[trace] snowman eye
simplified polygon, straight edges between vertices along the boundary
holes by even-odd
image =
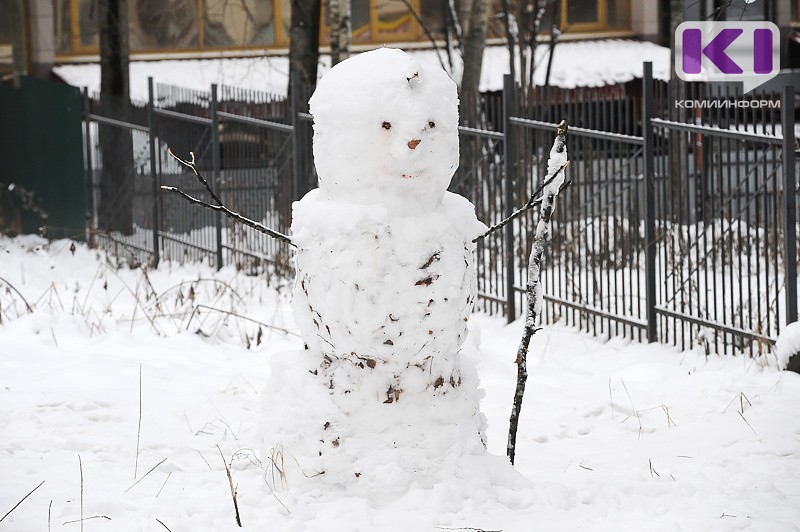
[[[429,121],[428,123],[428,127],[431,128],[435,128],[435,123],[433,121]]]
[[[391,128],[391,123],[387,121],[384,121],[382,124],[382,128],[386,130],[390,130]]]

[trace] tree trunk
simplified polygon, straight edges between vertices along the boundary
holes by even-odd
[[[11,3],[11,11],[10,15],[12,32],[12,51],[14,78],[14,86],[20,88],[20,77],[28,73],[28,40],[26,20],[27,19],[26,4],[23,0],[16,0]]]
[[[459,92],[460,108],[459,112],[460,124],[475,127],[480,125],[480,98],[479,87],[483,55],[487,32],[488,13],[491,0],[473,0],[469,20],[461,20],[463,53],[463,72]],[[470,183],[475,181],[472,166],[481,158],[482,142],[474,136],[460,135],[459,139],[460,147],[460,170],[451,186],[451,190],[472,199]]]
[[[671,221],[682,224],[682,215],[687,209],[679,205],[683,196],[683,187],[684,179],[678,179],[678,176],[684,175],[684,167],[688,156],[687,149],[683,141],[684,135],[674,130],[669,133],[669,155],[670,175],[674,177],[669,180],[669,196],[671,200],[667,207]],[[682,100],[686,98],[686,86],[675,74],[674,62],[675,38],[675,31],[678,25],[683,22],[684,0],[670,0],[670,47],[673,52],[670,56],[670,102],[674,100]],[[682,109],[675,109],[670,105],[671,112],[676,114],[670,118],[682,122],[686,120],[685,113]]]
[[[319,40],[321,5],[320,0],[291,0],[291,7],[290,50],[289,48],[290,73],[297,71],[300,75],[300,80],[307,85],[316,85],[319,55]]]
[[[479,114],[479,86],[481,73],[483,54],[485,46],[487,31],[488,13],[491,2],[487,0],[473,0],[468,23],[461,22],[462,32],[465,25],[468,29],[464,32],[464,69],[460,89],[459,99],[461,103],[461,124],[474,124]]]
[[[311,123],[298,119],[298,113],[308,113],[308,98],[312,93],[317,80],[319,56],[319,45],[321,6],[321,0],[291,0],[291,11],[290,46],[289,50],[290,70],[288,95],[291,103],[291,120],[295,128],[294,135],[294,151],[293,180],[282,179],[279,191],[280,203],[284,205],[291,205],[292,201],[298,200],[309,190],[315,186],[314,168],[311,151],[312,135]],[[283,215],[286,225],[291,224],[291,209],[287,209]]]
[[[133,234],[133,155],[131,130],[114,126],[102,125],[98,128],[102,165],[99,210],[99,228],[106,231],[116,231],[126,234]],[[100,0],[98,4],[99,19],[101,83],[100,104],[104,115],[123,121],[130,121],[129,78],[128,0]]]
[[[351,41],[351,4],[350,0],[329,0],[328,4],[330,12],[330,33],[331,67],[349,57],[349,52]]]

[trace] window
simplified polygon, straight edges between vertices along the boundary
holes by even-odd
[[[571,32],[594,31],[601,30],[624,29],[629,27],[629,19],[630,7],[629,0],[561,0],[561,29]]]
[[[211,50],[264,47],[276,44],[275,11],[279,0],[128,0],[129,43],[131,52]],[[97,0],[54,0],[56,48],[58,54],[81,53],[97,53],[99,46],[99,17]]]
[[[554,21],[561,30],[571,33],[592,32],[600,32],[618,30],[626,30],[630,28],[630,0],[557,0],[557,2],[539,1],[544,8],[540,21],[539,31],[544,34],[549,33]],[[489,36],[505,38],[505,24],[503,14],[503,2],[495,0],[493,6],[493,12],[494,16],[490,17]],[[519,10],[519,2],[512,0],[509,6],[516,17]]]

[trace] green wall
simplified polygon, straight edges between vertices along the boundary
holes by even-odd
[[[87,207],[86,175],[84,170],[81,97],[78,89],[65,84],[23,76],[19,90],[6,85],[0,86],[0,183],[21,185],[41,199],[47,214],[46,237],[67,237],[81,240],[85,238]],[[25,232],[38,232],[37,224],[31,219],[25,221]]]

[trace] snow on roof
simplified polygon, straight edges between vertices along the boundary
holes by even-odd
[[[670,49],[651,43],[622,39],[561,42],[555,47],[550,85],[561,88],[592,87],[622,83],[642,76],[643,61],[652,61],[655,79],[669,79]],[[264,56],[260,57],[148,61],[132,61],[130,65],[131,97],[137,100],[147,100],[147,77],[153,77],[156,83],[165,83],[198,90],[208,90],[212,82],[285,95],[287,90],[289,64],[286,56]],[[485,49],[480,86],[481,91],[502,90],[503,75],[508,73],[508,49],[504,46],[490,46]],[[99,64],[68,64],[54,67],[54,71],[69,84],[98,91],[100,83]],[[548,50],[545,44],[537,48],[535,83],[544,85]],[[425,62],[438,63],[435,50],[407,50],[410,54]],[[329,56],[321,56],[319,74],[323,75],[329,68]],[[443,61],[447,64],[444,51],[440,51]]]

